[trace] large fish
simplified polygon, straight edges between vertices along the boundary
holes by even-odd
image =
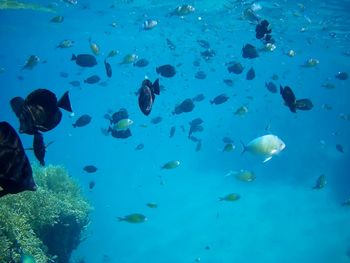
[[[62,97],[57,101],[56,95],[52,92],[46,89],[37,89],[32,92],[24,99],[20,97],[16,97],[11,99],[10,103],[13,110],[18,118],[20,122],[20,127],[19,132],[28,134],[32,135],[39,131],[45,132],[51,130],[57,126],[61,120],[62,114],[59,108],[64,109],[72,113],[72,111],[68,94],[68,91],[64,93]]]
[[[155,97],[155,95],[160,95],[159,79],[157,79],[152,83],[149,79],[145,79],[142,83],[139,93],[138,102],[140,109],[144,115],[148,116],[151,112]]]
[[[7,194],[13,194],[21,192],[26,190],[35,191],[36,189],[36,185],[32,176],[32,170],[28,159],[24,151],[21,141],[16,132],[11,125],[6,122],[0,122],[0,197],[1,197]]]
[[[247,151],[255,155],[262,156],[264,159],[264,163],[268,161],[274,156],[278,154],[282,151],[283,151],[286,145],[285,144],[278,136],[270,134],[268,134],[263,136],[255,138],[246,145],[243,144],[243,150],[242,154]]]

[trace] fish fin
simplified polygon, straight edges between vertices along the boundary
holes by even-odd
[[[72,54],[71,60],[74,61],[77,59],[76,55],[74,54]]]
[[[247,151],[247,147],[246,146],[243,142],[242,140],[240,141],[243,148],[242,153],[241,151],[241,156]]]
[[[152,86],[152,90],[156,95],[160,95],[160,89],[159,82],[159,78],[158,78],[153,82]]]
[[[265,163],[270,160],[271,160],[272,156],[268,156],[270,157],[265,158],[263,162],[264,163]]]
[[[72,110],[70,101],[68,91],[66,91],[62,96],[57,103],[57,106],[69,112],[73,112]]]

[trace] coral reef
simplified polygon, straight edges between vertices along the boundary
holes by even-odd
[[[71,178],[63,167],[59,166],[49,166],[45,167],[33,166],[34,177],[39,189],[35,192],[26,191],[15,195],[9,195],[0,199],[0,262],[10,262],[12,257],[18,263],[20,256],[20,250],[27,254],[33,255],[37,263],[55,262],[60,263],[67,263],[73,250],[78,246],[82,239],[82,235],[89,222],[89,214],[91,207],[87,200],[82,196],[80,188],[76,182]]]

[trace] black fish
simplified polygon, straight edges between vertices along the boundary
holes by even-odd
[[[130,129],[120,130],[114,129],[110,127],[109,126],[108,132],[111,132],[112,137],[120,139],[126,139],[130,137],[131,135],[132,137],[131,131]]]
[[[251,59],[259,57],[258,51],[257,50],[254,46],[250,44],[246,44],[242,49],[242,56],[243,58],[247,58]]]
[[[33,145],[34,154],[35,156],[42,166],[46,165],[44,160],[46,151],[46,147],[44,143],[43,135],[40,133],[38,132],[34,134]]]
[[[225,65],[229,66],[227,68],[229,73],[240,74],[243,72],[244,68],[241,63],[237,62],[233,62],[235,61],[231,62],[230,62]]]
[[[32,176],[32,169],[30,165],[29,161],[24,151],[22,143],[19,137],[16,132],[11,125],[6,122],[0,122],[0,197],[1,197],[7,194],[15,194],[26,190],[35,191],[36,187],[34,180]]]
[[[272,38],[271,34],[272,30],[268,27],[270,26],[268,21],[266,20],[262,20],[256,27],[255,32],[256,30],[256,37],[257,39],[261,39],[265,41],[267,43],[273,43],[274,41]]]
[[[195,106],[192,100],[193,99],[188,98],[183,101],[178,105],[175,108],[173,112],[173,114],[180,114],[186,112],[191,112],[194,108]]]
[[[169,64],[165,64],[167,65],[163,65],[156,68],[156,72],[162,76],[167,78],[171,78],[171,77],[175,76],[176,72],[175,67]]]
[[[211,49],[208,49],[200,53],[204,60],[208,61],[208,60],[212,58],[216,55],[215,51]]]
[[[265,82],[265,86],[268,90],[269,91],[272,93],[277,93],[277,86],[273,83],[275,82],[269,81],[271,82]]]
[[[92,165],[88,165],[84,167],[83,170],[88,173],[95,173],[98,169],[96,166]]]
[[[137,60],[133,65],[137,67],[142,67],[140,68],[148,66],[149,62],[147,59],[142,59],[144,58]]]
[[[152,84],[150,80],[146,79],[142,83],[141,87],[139,91],[138,101],[139,107],[143,114],[147,116],[150,114],[154,102],[155,96],[160,94],[159,79],[156,79],[153,84]]]
[[[217,96],[212,100],[210,102],[211,104],[215,104],[218,105],[223,103],[227,101],[230,98],[225,94],[221,94]]]
[[[120,120],[129,118],[129,115],[126,109],[124,108],[122,108],[117,111],[118,112],[113,113],[113,114],[109,119],[111,123],[111,124],[115,124],[119,122]]]
[[[296,109],[307,111],[305,110],[311,110],[313,108],[313,104],[310,99],[298,99],[297,101],[296,99],[295,105]]]
[[[176,129],[175,125],[174,127],[173,125],[170,130],[169,138],[172,138],[174,136]]]
[[[104,63],[107,77],[110,78],[112,77],[112,70],[111,66],[106,60],[105,58]]]
[[[280,93],[284,101],[286,106],[290,109],[291,112],[296,113],[296,98],[291,88],[287,86],[283,88],[280,84]]]
[[[81,54],[77,55],[77,56],[73,54],[71,60],[75,61],[77,65],[81,66],[82,67],[92,67],[96,65],[97,65],[96,57],[90,54]]]
[[[335,76],[337,79],[342,80],[347,80],[349,77],[348,73],[344,72],[338,72]]]
[[[84,114],[78,118],[74,124],[71,125],[75,128],[78,127],[83,127],[87,125],[91,122],[92,117],[91,116],[87,114]]]
[[[98,75],[94,74],[96,75],[93,75],[84,80],[84,83],[93,84],[94,84],[98,83],[101,79]]]
[[[246,75],[246,79],[249,80],[253,80],[255,77],[255,71],[253,67],[251,68],[250,68]]]
[[[171,50],[175,50],[176,48],[175,44],[169,39],[167,38],[166,40],[168,48]]]
[[[198,102],[203,101],[205,98],[204,94],[200,93],[202,94],[199,94],[192,98],[193,101]]]
[[[16,97],[11,99],[10,103],[13,111],[14,111],[20,122],[20,133],[24,133],[32,135],[39,131],[45,132],[50,130],[56,127],[60,122],[62,117],[62,113],[59,108],[64,109],[72,113],[72,111],[68,94],[68,91],[64,93],[60,100],[57,101],[56,95],[52,92],[48,90],[44,89],[38,89],[31,92],[24,100],[20,97]]]

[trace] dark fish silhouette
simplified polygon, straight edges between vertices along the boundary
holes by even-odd
[[[98,169],[96,166],[92,165],[88,165],[84,167],[83,170],[88,173],[95,173]]]
[[[98,75],[94,74],[96,75],[93,75],[84,80],[84,83],[90,84],[94,84],[98,83],[101,79]]]
[[[287,86],[283,88],[280,84],[280,93],[284,101],[286,106],[290,109],[291,112],[296,113],[296,98],[291,88]]]
[[[191,112],[194,108],[195,106],[192,99],[188,98],[187,98],[174,108],[173,114],[180,114],[186,112]]]
[[[167,65],[163,65],[156,68],[156,72],[162,76],[167,78],[171,78],[171,77],[175,76],[176,72],[175,67],[169,64],[165,64]]]
[[[151,121],[152,124],[158,124],[159,123],[164,119],[160,116],[154,118],[152,118]]]
[[[190,124],[190,128],[188,136],[190,138],[192,134],[192,133],[199,132],[203,131],[204,130],[202,126],[201,125],[203,122],[204,121],[200,118],[195,118],[197,119],[193,119],[189,124]]]
[[[106,60],[105,58],[104,62],[106,74],[108,78],[111,78],[112,76],[112,70],[111,66]]]
[[[255,77],[255,71],[253,67],[251,68],[250,68],[246,75],[246,79],[249,80],[253,80]]]
[[[230,62],[226,64],[227,66],[228,71],[229,73],[240,74],[243,72],[244,68],[241,63],[233,61],[234,62]]]
[[[175,50],[176,48],[175,44],[169,39],[167,38],[166,40],[168,48],[171,50]]]
[[[71,125],[75,128],[78,127],[83,127],[87,125],[91,122],[92,117],[91,116],[87,114],[84,114],[78,118],[74,124]]]
[[[81,54],[77,55],[77,56],[73,54],[71,60],[76,62],[76,64],[82,67],[92,67],[96,65],[97,65],[96,57],[90,54]]]
[[[197,40],[197,43],[202,47],[206,49],[210,48],[210,43],[208,41],[204,40]]]
[[[201,150],[202,146],[202,140],[199,140],[196,145],[195,151],[198,152]]]
[[[347,80],[349,77],[348,73],[344,72],[339,72],[335,75],[335,79],[336,78],[340,80]]]
[[[137,60],[133,65],[137,67],[141,67],[140,68],[148,66],[149,62],[147,59],[142,58],[142,59]]]
[[[277,93],[277,86],[273,83],[275,82],[269,81],[271,82],[265,82],[265,86],[268,90],[269,91],[272,93]]]
[[[1,197],[7,194],[13,194],[21,192],[26,190],[35,191],[36,187],[34,180],[32,176],[32,170],[28,159],[24,151],[21,141],[16,132],[11,125],[6,122],[0,122],[0,197]]]
[[[34,154],[35,156],[42,166],[45,166],[45,162],[44,160],[46,151],[46,147],[44,142],[43,135],[40,133],[38,132],[34,134],[33,145]]]
[[[89,189],[91,190],[95,187],[96,183],[94,181],[90,181],[89,184]]]
[[[120,130],[116,128],[114,124],[118,123],[120,120],[129,118],[129,115],[126,109],[122,108],[120,110],[116,112],[111,116],[110,121],[112,126],[109,126],[107,130],[107,132],[110,132],[112,137],[121,139],[125,139],[131,136],[132,136],[131,131],[129,128]]]
[[[169,138],[172,138],[174,136],[176,129],[175,125],[174,127],[173,125],[170,130]]]
[[[141,87],[139,91],[138,101],[139,107],[143,114],[147,116],[150,114],[155,99],[155,95],[160,95],[159,79],[156,79],[152,84],[150,80],[146,79],[142,82],[142,83]]]
[[[59,108],[64,109],[72,113],[72,110],[68,94],[68,91],[64,93],[60,100],[57,101],[56,95],[52,92],[46,89],[37,89],[30,93],[25,99],[18,97],[13,98],[10,102],[12,109],[16,115],[20,122],[20,127],[19,132],[28,134],[32,135],[39,131],[45,132],[51,130],[57,126],[61,120],[62,116],[62,113]]]
[[[203,71],[199,71],[195,73],[195,78],[198,79],[202,80],[206,78],[207,76],[207,74]]]
[[[267,43],[273,43],[274,41],[272,38],[271,34],[272,30],[269,27],[270,25],[268,21],[266,20],[262,20],[256,27],[255,32],[256,30],[256,37],[257,39],[261,39],[265,41]]]
[[[138,151],[143,149],[144,148],[144,144],[142,143],[138,144],[135,148],[135,150],[139,150]]]
[[[223,103],[227,101],[230,98],[225,94],[221,94],[217,96],[212,100],[210,102],[211,104],[215,104],[218,105]]]
[[[192,98],[193,101],[198,102],[203,101],[205,98],[204,94],[201,93]]]
[[[215,51],[209,48],[209,49],[206,50],[200,53],[203,59],[207,61],[212,58],[216,55]]]
[[[257,50],[254,46],[250,44],[246,44],[242,49],[242,56],[243,58],[247,58],[251,59],[259,57],[258,51]]]

